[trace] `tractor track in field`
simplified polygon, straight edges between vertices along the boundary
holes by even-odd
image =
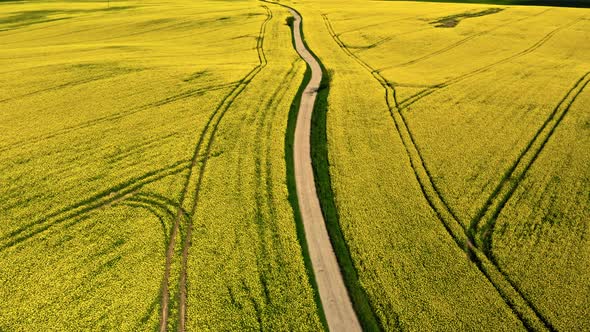
[[[444,10],[443,11],[439,11],[427,14],[428,15],[418,15],[406,16],[393,20],[388,20],[380,22],[368,24],[358,27],[352,29],[348,29],[340,32],[336,35],[339,37],[345,34],[362,30],[362,29],[379,26],[379,25],[390,24],[402,21],[409,20],[431,20],[424,17],[429,17],[441,15],[448,13],[448,11]],[[411,31],[400,33],[405,34],[415,32],[416,30]],[[427,28],[432,30],[432,27]]]
[[[169,244],[172,240],[169,236],[167,223],[172,223],[175,219],[174,210],[178,205],[177,203],[162,196],[155,194],[145,193],[141,193],[123,201],[121,204],[136,208],[141,208],[146,210],[156,216],[161,224],[164,241],[163,251],[166,256]],[[143,319],[147,321],[160,302],[160,295],[155,299],[155,304],[152,304]],[[185,212],[182,212],[182,216],[185,218],[189,215]],[[165,275],[161,277],[164,279]]]
[[[145,70],[141,68],[135,68],[133,69],[129,69],[118,72],[95,76],[95,77],[86,78],[69,82],[55,86],[50,87],[30,92],[23,95],[11,97],[0,100],[0,104],[8,102],[12,100],[29,97],[38,94],[46,92],[55,91],[66,88],[73,87],[85,84],[91,83],[102,80],[109,79],[125,75],[139,72]]]
[[[258,54],[259,64],[248,73],[219,104],[208,120],[195,147],[185,184],[180,194],[179,209],[172,230],[166,257],[165,272],[162,284],[160,323],[159,331],[166,331],[168,326],[169,306],[169,284],[170,272],[174,251],[176,235],[179,231],[181,214],[180,208],[184,205],[186,196],[190,189],[194,189],[194,195],[190,204],[190,209],[182,246],[181,265],[179,280],[179,305],[178,330],[184,332],[186,321],[186,308],[187,288],[186,290],[188,252],[191,245],[192,225],[198,204],[200,189],[212,146],[219,124],[228,110],[235,100],[245,89],[248,85],[266,65],[267,61],[264,53],[263,44],[267,23],[273,18],[272,12],[267,6],[262,6],[266,11],[267,16],[261,25],[256,47]],[[193,180],[193,174],[198,167],[198,175]],[[198,165],[200,155],[203,161]],[[190,188],[193,181],[195,188]]]
[[[277,86],[262,109],[262,114],[258,117],[256,127],[256,135],[254,147],[255,151],[255,171],[256,177],[255,201],[256,209],[256,231],[261,242],[260,253],[256,260],[257,266],[260,273],[259,277],[264,293],[263,302],[266,307],[271,301],[270,291],[267,285],[267,279],[272,269],[272,260],[277,260],[279,266],[284,259],[285,252],[281,248],[279,230],[272,221],[276,219],[276,209],[274,203],[272,168],[272,131],[274,123],[272,119],[278,110],[277,104],[285,97],[287,90],[282,86]],[[295,63],[301,59],[296,59],[292,64],[291,68],[280,81],[291,82],[297,74]],[[276,257],[271,257],[268,253],[268,248],[275,248]],[[260,329],[263,329],[260,312],[256,309]],[[273,235],[268,241],[265,234],[270,231]],[[271,116],[271,122],[267,119]]]
[[[338,36],[342,36],[342,35],[351,33],[359,31],[363,29],[374,27],[375,27],[386,24],[390,24],[405,20],[412,19],[420,18],[422,16],[417,16],[413,15],[415,16],[408,16],[404,17],[394,20],[388,20],[380,22],[367,24],[359,27],[356,27],[352,29],[345,30],[338,33]]]
[[[210,91],[220,90],[236,86],[240,82],[231,82],[227,83],[188,90],[160,100],[137,107],[127,111],[117,113],[86,121],[82,123],[64,128],[42,135],[22,141],[18,141],[2,147],[0,149],[0,153],[22,147],[37,143],[63,135],[68,134],[77,130],[85,129],[102,123],[120,119],[145,111],[171,103],[206,93]]]
[[[449,51],[456,48],[477,37],[484,35],[502,26],[500,26],[493,29],[483,31],[469,36],[462,39],[443,48],[430,53],[409,61],[400,64],[379,69],[380,71],[392,68],[404,67],[407,66],[412,65],[439,55]]]
[[[33,237],[41,234],[54,226],[58,225],[96,210],[122,201],[136,194],[142,187],[171,175],[177,174],[187,169],[189,162],[178,162],[167,167],[154,171],[149,172],[143,175],[120,184],[79,202],[49,214],[41,218],[19,228],[0,238],[0,252],[5,250]]]
[[[6,37],[11,37],[18,34],[26,34],[38,30],[46,30],[49,28],[53,28],[65,25],[71,25],[73,20],[76,24],[89,22],[96,20],[96,16],[90,14],[77,16],[73,15],[69,17],[54,19],[37,23],[35,23],[35,27],[28,29],[26,29],[29,25],[15,29],[0,31],[0,39]],[[110,11],[113,11],[113,14],[120,13],[113,10],[124,10],[140,8],[144,6],[122,6],[118,7],[111,7]],[[80,30],[70,31],[66,34],[81,32],[85,32],[91,30],[95,30],[99,28],[104,28],[104,26],[94,27]],[[40,39],[34,39],[34,41],[57,37],[64,34],[59,35],[53,35],[45,36]],[[123,23],[110,25],[109,28],[117,27],[123,25],[129,25],[128,21]],[[46,23],[55,22],[58,21],[59,23],[47,25]],[[4,31],[13,31],[9,33],[4,33]],[[24,42],[32,40],[24,40]],[[102,15],[105,15],[103,11]]]
[[[373,76],[385,90],[385,100],[397,131],[403,144],[409,159],[411,167],[425,199],[443,226],[459,248],[468,253],[480,272],[485,276],[488,281],[496,290],[505,303],[528,330],[534,330],[540,326],[549,330],[554,330],[553,326],[549,323],[516,286],[499,268],[495,261],[491,260],[478,248],[473,247],[469,240],[467,229],[460,221],[434,183],[433,179],[426,165],[405,118],[402,113],[402,108],[396,98],[395,88],[376,70],[346,48],[335,32],[327,16],[322,14],[323,19],[328,31],[338,46]],[[519,305],[526,303],[526,312],[522,312]],[[543,43],[537,42],[537,48]],[[546,36],[545,41],[551,37]],[[533,321],[529,321],[532,315]]]
[[[182,20],[170,25],[162,26],[146,30],[140,31],[133,33],[90,40],[86,40],[87,43],[91,43],[102,42],[110,40],[136,36],[160,31],[170,29],[176,29],[184,27],[182,26],[192,22],[192,20]],[[34,41],[41,41],[46,40],[50,38],[60,37],[74,34],[79,32],[83,32],[95,30],[105,27],[99,26],[85,29],[81,29],[76,31],[70,31],[63,33],[51,36],[43,36],[43,37],[25,40],[21,40],[5,43],[4,45],[23,43]],[[129,22],[125,22],[109,26],[112,28],[117,26],[121,26],[130,25]],[[70,43],[60,43],[58,44],[53,44],[47,45],[52,47],[59,46],[70,45]]]
[[[356,53],[359,53],[365,50],[370,49],[389,41],[395,37],[417,33],[423,31],[437,29],[433,27],[429,26],[418,29],[409,31],[407,31],[391,35],[371,44],[364,46],[359,46],[345,45],[349,49],[357,49]],[[338,37],[348,33],[358,31],[365,28],[377,26],[382,25],[387,23],[389,24],[410,19],[419,19],[424,16],[419,15],[417,16],[413,16],[405,17],[391,21],[382,22],[370,24],[353,29],[343,31],[337,34]],[[397,66],[401,66],[401,64],[380,69],[381,70],[392,68]],[[438,12],[442,14],[446,12]]]
[[[524,178],[526,174],[541,152],[563,119],[569,111],[571,106],[590,82],[590,72],[587,72],[575,82],[575,83],[566,93],[536,132],[532,139],[528,142],[525,148],[520,154],[503,176],[501,180],[471,222],[468,232],[471,241],[478,244],[489,258],[493,260],[493,255],[491,249],[491,242],[496,220],[506,204]],[[480,224],[484,222],[483,226]]]
[[[160,221],[163,230],[165,242],[165,251],[168,246],[170,239],[168,238],[169,230],[169,226],[166,221],[171,224],[175,217],[175,212],[178,206],[177,202],[175,202],[161,195],[149,192],[141,192],[124,200],[121,204],[143,208],[148,210],[153,214],[157,216]],[[182,215],[188,215],[185,210]],[[157,213],[157,210],[162,213]]]
[[[523,17],[519,19],[513,20],[505,24],[496,26],[496,27],[470,35],[458,41],[440,49],[417,58],[400,64],[378,69],[381,71],[388,69],[408,66],[426,60],[444,53],[449,51],[475,38],[485,35],[501,28],[504,28],[512,24],[518,23],[543,14],[552,9],[550,8],[539,12],[533,15]]]
[[[103,42],[109,40],[136,36],[139,35],[156,32],[168,29],[178,29],[184,26],[190,27],[195,22],[192,20],[181,20],[170,25],[162,26],[147,30],[140,31],[135,33],[116,36],[112,36],[105,38],[90,40],[86,42]],[[104,26],[94,26],[86,28],[80,29],[32,39],[21,40],[4,43],[4,45],[19,44],[30,42],[41,41],[55,38],[73,35],[83,32],[87,32],[95,30],[104,29]],[[26,33],[37,29],[31,29],[24,31],[16,32],[9,34],[3,34],[0,30],[0,39],[16,34]],[[131,25],[126,21],[121,23],[110,25],[109,29]],[[69,45],[69,43],[63,43],[59,44],[51,44],[51,46],[58,46]],[[216,28],[214,29],[207,32],[223,29],[224,28]],[[48,27],[54,27],[62,24],[55,24]],[[193,34],[182,35],[187,38]],[[220,11],[214,13],[228,12],[226,11]],[[211,23],[217,19],[211,19]],[[79,20],[74,23],[81,23]],[[89,21],[88,19],[81,22]],[[72,22],[67,22],[63,24],[71,23]],[[136,24],[142,22],[134,22]],[[40,27],[44,29],[47,27]]]
[[[524,56],[533,52],[544,44],[556,34],[562,30],[572,26],[584,18],[578,18],[578,19],[556,28],[545,35],[542,38],[526,49],[502,59],[464,74],[457,76],[446,81],[445,82],[433,85],[433,87],[425,89],[399,102],[399,106],[400,110],[406,109],[411,105],[423,98],[433,93],[441,90],[454,84],[462,81],[475,75],[482,73],[502,64],[517,58]]]
[[[76,17],[63,18],[63,19],[40,23],[41,25],[34,28],[21,30],[22,28],[0,31],[0,39],[7,37],[13,37],[14,35],[30,33],[32,31],[41,30],[45,30],[49,28],[53,28],[58,27],[64,25],[69,25],[73,22],[67,20],[75,19]],[[22,40],[18,42],[34,41],[41,40],[48,38],[58,37],[59,35],[49,36],[45,36],[39,40],[39,38],[31,40]],[[79,19],[74,22],[76,23],[83,23],[94,20],[95,16],[87,19]],[[78,30],[66,33],[66,34],[80,32],[97,29],[96,27],[88,28],[89,29]],[[59,23],[48,25],[44,23],[59,22]],[[10,33],[5,33],[5,31],[13,31]],[[115,27],[118,25],[114,25],[110,27]],[[122,24],[128,24],[127,22]],[[103,28],[102,26],[97,28]]]
[[[144,201],[139,201],[133,200],[133,197],[122,202],[121,205],[130,206],[128,207],[144,209],[150,213],[157,217],[162,229],[162,232],[164,240],[164,253],[165,253],[169,243],[167,227],[166,222],[166,218],[168,215],[169,210],[165,208],[158,205],[153,205],[153,203],[149,203]]]

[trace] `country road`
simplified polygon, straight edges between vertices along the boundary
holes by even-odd
[[[293,27],[294,40],[297,52],[310,67],[312,75],[302,95],[296,125],[294,143],[294,168],[298,200],[310,257],[322,304],[330,331],[362,331],[357,317],[348,294],[327,230],[316,191],[311,157],[310,142],[312,113],[322,77],[322,69],[318,62],[306,47],[302,39],[301,24],[302,18],[294,9],[289,9],[294,18]]]

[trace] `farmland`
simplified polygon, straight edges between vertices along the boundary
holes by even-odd
[[[342,303],[352,306],[364,330],[441,330],[562,331],[590,329],[590,239],[590,9],[508,5],[504,0],[481,4],[351,0],[257,1],[70,1],[0,1],[0,330],[319,331],[333,325]],[[322,240],[308,217],[313,214],[326,222],[327,234]],[[298,142],[310,142],[302,159]],[[314,212],[303,203],[319,201]],[[311,127],[300,137],[300,122]],[[302,17],[303,36],[297,36]]]
[[[72,330],[91,329],[152,330],[161,328],[197,330],[258,329],[321,329],[319,314],[297,236],[287,185],[284,144],[289,108],[305,72],[305,66],[292,48],[289,26],[284,25],[288,11],[282,7],[246,2],[130,2],[110,3],[84,2],[2,3],[0,14],[0,84],[0,212],[0,330]]]
[[[333,235],[340,231],[347,247],[341,248],[341,260],[350,260],[356,273],[349,274],[349,283],[366,291],[357,297],[357,302],[365,302],[364,321],[390,329],[472,330],[483,324],[503,330],[586,329],[590,324],[583,308],[587,307],[589,276],[587,243],[589,181],[587,162],[588,73],[590,69],[589,12],[585,9],[393,2],[347,2],[316,1],[302,6],[307,42],[321,60],[329,77],[329,90],[324,94],[326,155],[324,174],[330,181],[327,197],[333,199]]]

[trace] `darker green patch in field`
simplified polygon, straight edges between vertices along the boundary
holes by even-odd
[[[75,69],[79,69],[98,70],[103,70],[106,68],[111,67],[113,66],[108,65],[105,63],[74,63],[76,64],[72,64],[68,67]]]
[[[13,24],[6,24],[9,26],[0,28],[0,31],[3,31],[12,30],[24,27],[35,24],[46,23],[57,21],[65,20],[70,18],[64,17],[65,18],[44,19],[29,21]]]
[[[241,16],[252,17],[257,16],[261,16],[265,15],[263,13],[255,12],[249,12],[241,15]]]
[[[160,18],[158,19],[154,19],[143,21],[136,23],[136,26],[140,28],[161,25],[174,22],[178,20],[177,19],[171,18]]]
[[[29,11],[21,12],[5,18],[0,19],[0,24],[14,24],[21,23],[24,21],[36,21],[45,19],[47,16],[55,14],[60,11],[48,10],[38,10],[36,11]]]
[[[294,17],[290,16],[285,19],[285,25],[289,26],[289,27],[293,28],[294,21]]]
[[[196,80],[202,77],[207,75],[209,73],[205,70],[203,70],[194,73],[182,80],[185,82],[191,82]]]
[[[11,30],[37,24],[69,19],[73,18],[77,14],[85,14],[97,12],[103,12],[124,10],[134,8],[131,6],[118,6],[120,7],[99,8],[95,9],[77,10],[43,10],[25,11],[13,13],[13,15],[0,19],[0,31]],[[66,15],[66,17],[51,17],[57,15]]]
[[[73,64],[66,66],[66,70],[72,70],[83,71],[87,77],[81,80],[73,82],[74,84],[79,83],[87,83],[93,80],[93,77],[87,76],[92,74],[95,75],[94,79],[101,79],[112,78],[116,76],[121,75],[137,72],[145,70],[145,68],[135,67],[122,66],[116,62],[98,62],[96,63],[79,63]],[[62,85],[59,87],[71,86],[71,84],[66,85]]]
[[[117,251],[120,247],[126,243],[127,242],[123,239],[117,239],[108,246],[107,246],[101,250],[92,255],[91,254],[91,259],[107,256]]]
[[[100,266],[98,270],[94,273],[94,276],[96,276],[104,272],[113,268],[122,258],[120,255],[117,255],[117,256],[109,260],[104,264]]]
[[[140,319],[139,324],[134,330],[139,330],[139,326],[144,326],[150,319],[157,309],[160,302],[160,298],[159,297],[155,297],[142,318]],[[151,330],[157,330],[157,325],[156,323],[156,327]]]
[[[70,234],[66,234],[57,240],[57,242],[51,247],[55,248],[59,248],[63,247],[64,244],[76,238],[74,236]]]
[[[504,10],[503,8],[491,8],[476,12],[469,12],[451,15],[440,18],[435,21],[429,22],[438,28],[452,28],[458,25],[461,21],[465,19],[484,16],[494,14],[500,12]]]
[[[123,239],[117,239],[116,241],[112,243],[111,248],[111,249],[115,249],[120,247],[121,246],[127,242]]]

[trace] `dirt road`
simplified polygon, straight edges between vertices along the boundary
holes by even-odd
[[[322,75],[322,71],[318,62],[307,49],[303,43],[301,29],[301,17],[296,11],[289,9],[294,17],[293,30],[296,50],[311,68],[312,76],[302,95],[295,131],[294,150],[294,167],[298,200],[305,231],[310,256],[322,304],[330,331],[362,331],[359,322],[351,302],[340,271],[338,263],[330,241],[316,191],[310,150],[311,117]]]

